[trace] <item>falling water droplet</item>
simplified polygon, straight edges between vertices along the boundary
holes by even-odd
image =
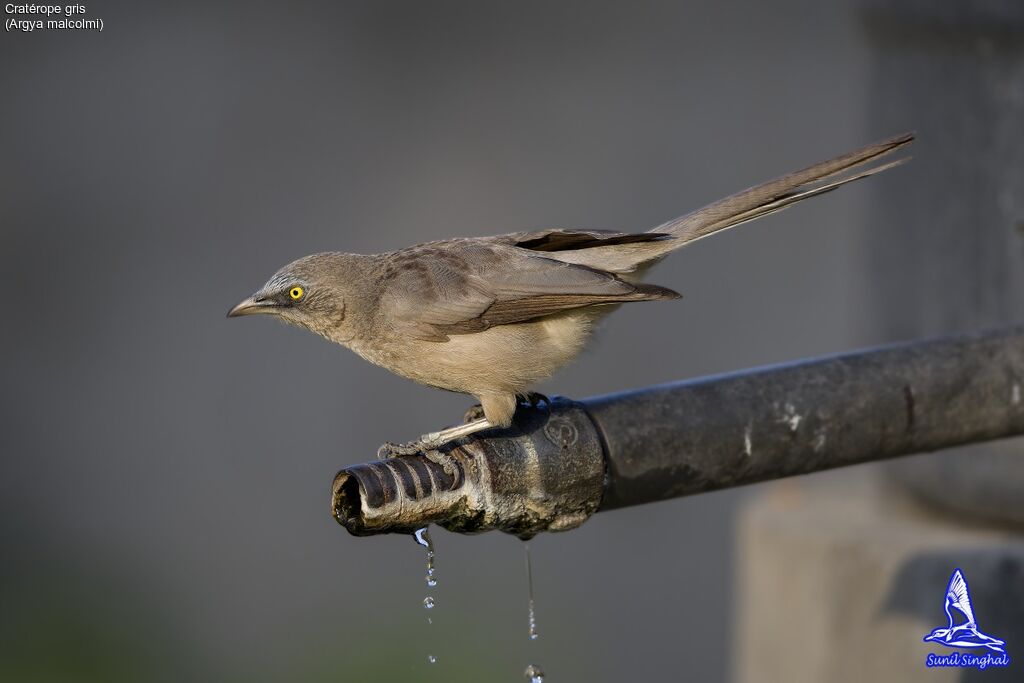
[[[536,640],[539,636],[536,619],[533,581],[532,574],[532,565],[529,544],[524,542],[526,572],[527,574],[529,598],[528,607],[528,634],[530,640]]]
[[[524,673],[524,677],[532,683],[543,683],[545,675],[539,666],[538,666],[532,664],[527,666]]]
[[[524,542],[524,554],[525,564],[528,586],[528,594],[529,598],[528,607],[528,637],[530,641],[536,641],[539,635],[537,625],[535,609],[534,590],[532,571],[532,562],[529,544]],[[545,674],[537,664],[529,664],[526,668],[524,674],[525,678],[531,683],[543,683]]]
[[[434,560],[435,555],[434,548],[429,532],[428,527],[424,527],[415,531],[414,538],[417,543],[427,549],[427,570],[425,578],[426,586],[433,587],[437,585],[435,573]]]
[[[433,544],[429,532],[428,527],[423,527],[414,531],[414,539],[417,544],[426,548],[427,552],[427,568],[425,580],[428,587],[435,587],[437,584],[435,573],[434,562],[435,553]],[[431,611],[435,605],[433,596],[426,596],[422,603],[424,608]],[[427,654],[427,660],[429,664],[435,664],[437,660],[436,656],[432,654]],[[428,615],[427,619],[428,625],[432,626],[433,622],[432,618]]]

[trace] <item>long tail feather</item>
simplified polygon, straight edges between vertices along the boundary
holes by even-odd
[[[654,228],[651,232],[667,233],[686,243],[782,210],[798,202],[833,190],[845,184],[871,176],[905,162],[909,157],[861,170],[854,174],[826,183],[821,181],[850,171],[910,144],[914,138],[913,133],[905,133],[749,188]]]

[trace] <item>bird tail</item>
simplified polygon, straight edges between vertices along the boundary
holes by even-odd
[[[734,194],[654,228],[650,232],[671,235],[674,239],[662,242],[666,252],[715,233],[777,212],[806,199],[834,190],[843,185],[879,173],[908,161],[908,157],[865,168],[865,165],[910,144],[914,138],[914,133],[904,133],[779,177]]]
[[[868,164],[911,143],[915,137],[912,133],[905,133],[760,184],[720,200],[628,239],[619,233],[603,244],[591,233],[584,233],[589,240],[586,246],[574,245],[558,249],[547,248],[544,255],[563,261],[615,273],[632,282],[640,282],[650,267],[671,252],[696,240],[782,210],[798,202],[833,190],[846,184],[878,173],[908,161],[909,157],[874,165]],[[546,231],[541,238],[550,238]],[[644,235],[649,239],[636,239]]]

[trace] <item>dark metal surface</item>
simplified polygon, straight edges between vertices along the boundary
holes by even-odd
[[[575,528],[594,512],[986,440],[1024,434],[1024,327],[982,334],[911,343],[655,387],[576,402],[558,399],[547,409],[521,409],[513,429],[467,438],[449,451],[457,465],[455,478],[446,475],[441,466],[417,455],[355,466],[340,472],[335,480],[333,506],[336,519],[355,535],[408,531],[435,522],[454,531],[473,532],[497,529],[527,537],[542,531]]]
[[[608,477],[603,510],[877,460],[1024,433],[1024,406],[1019,398],[1024,375],[1024,330],[1016,328],[987,334],[890,346],[833,357],[661,386],[587,401],[588,410],[605,435]]]

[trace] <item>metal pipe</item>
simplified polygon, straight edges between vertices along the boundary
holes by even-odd
[[[541,408],[519,410],[514,427],[463,440],[443,453],[404,457],[345,468],[334,479],[333,511],[336,519],[355,535],[410,531],[431,522],[462,533],[498,529],[524,537],[576,527],[596,512],[865,462],[1024,434],[1024,326],[987,333],[907,343],[647,388],[575,402],[560,398]]]
[[[335,518],[355,536],[394,532],[409,533],[432,522],[454,531],[468,533],[497,529],[528,538],[543,530],[555,531],[577,527],[596,510],[602,496],[605,475],[603,450],[598,433],[580,404],[558,397],[541,408],[520,408],[512,427],[489,436],[472,436],[444,448],[444,453],[404,456],[350,467],[339,472],[334,481],[332,506]]]

